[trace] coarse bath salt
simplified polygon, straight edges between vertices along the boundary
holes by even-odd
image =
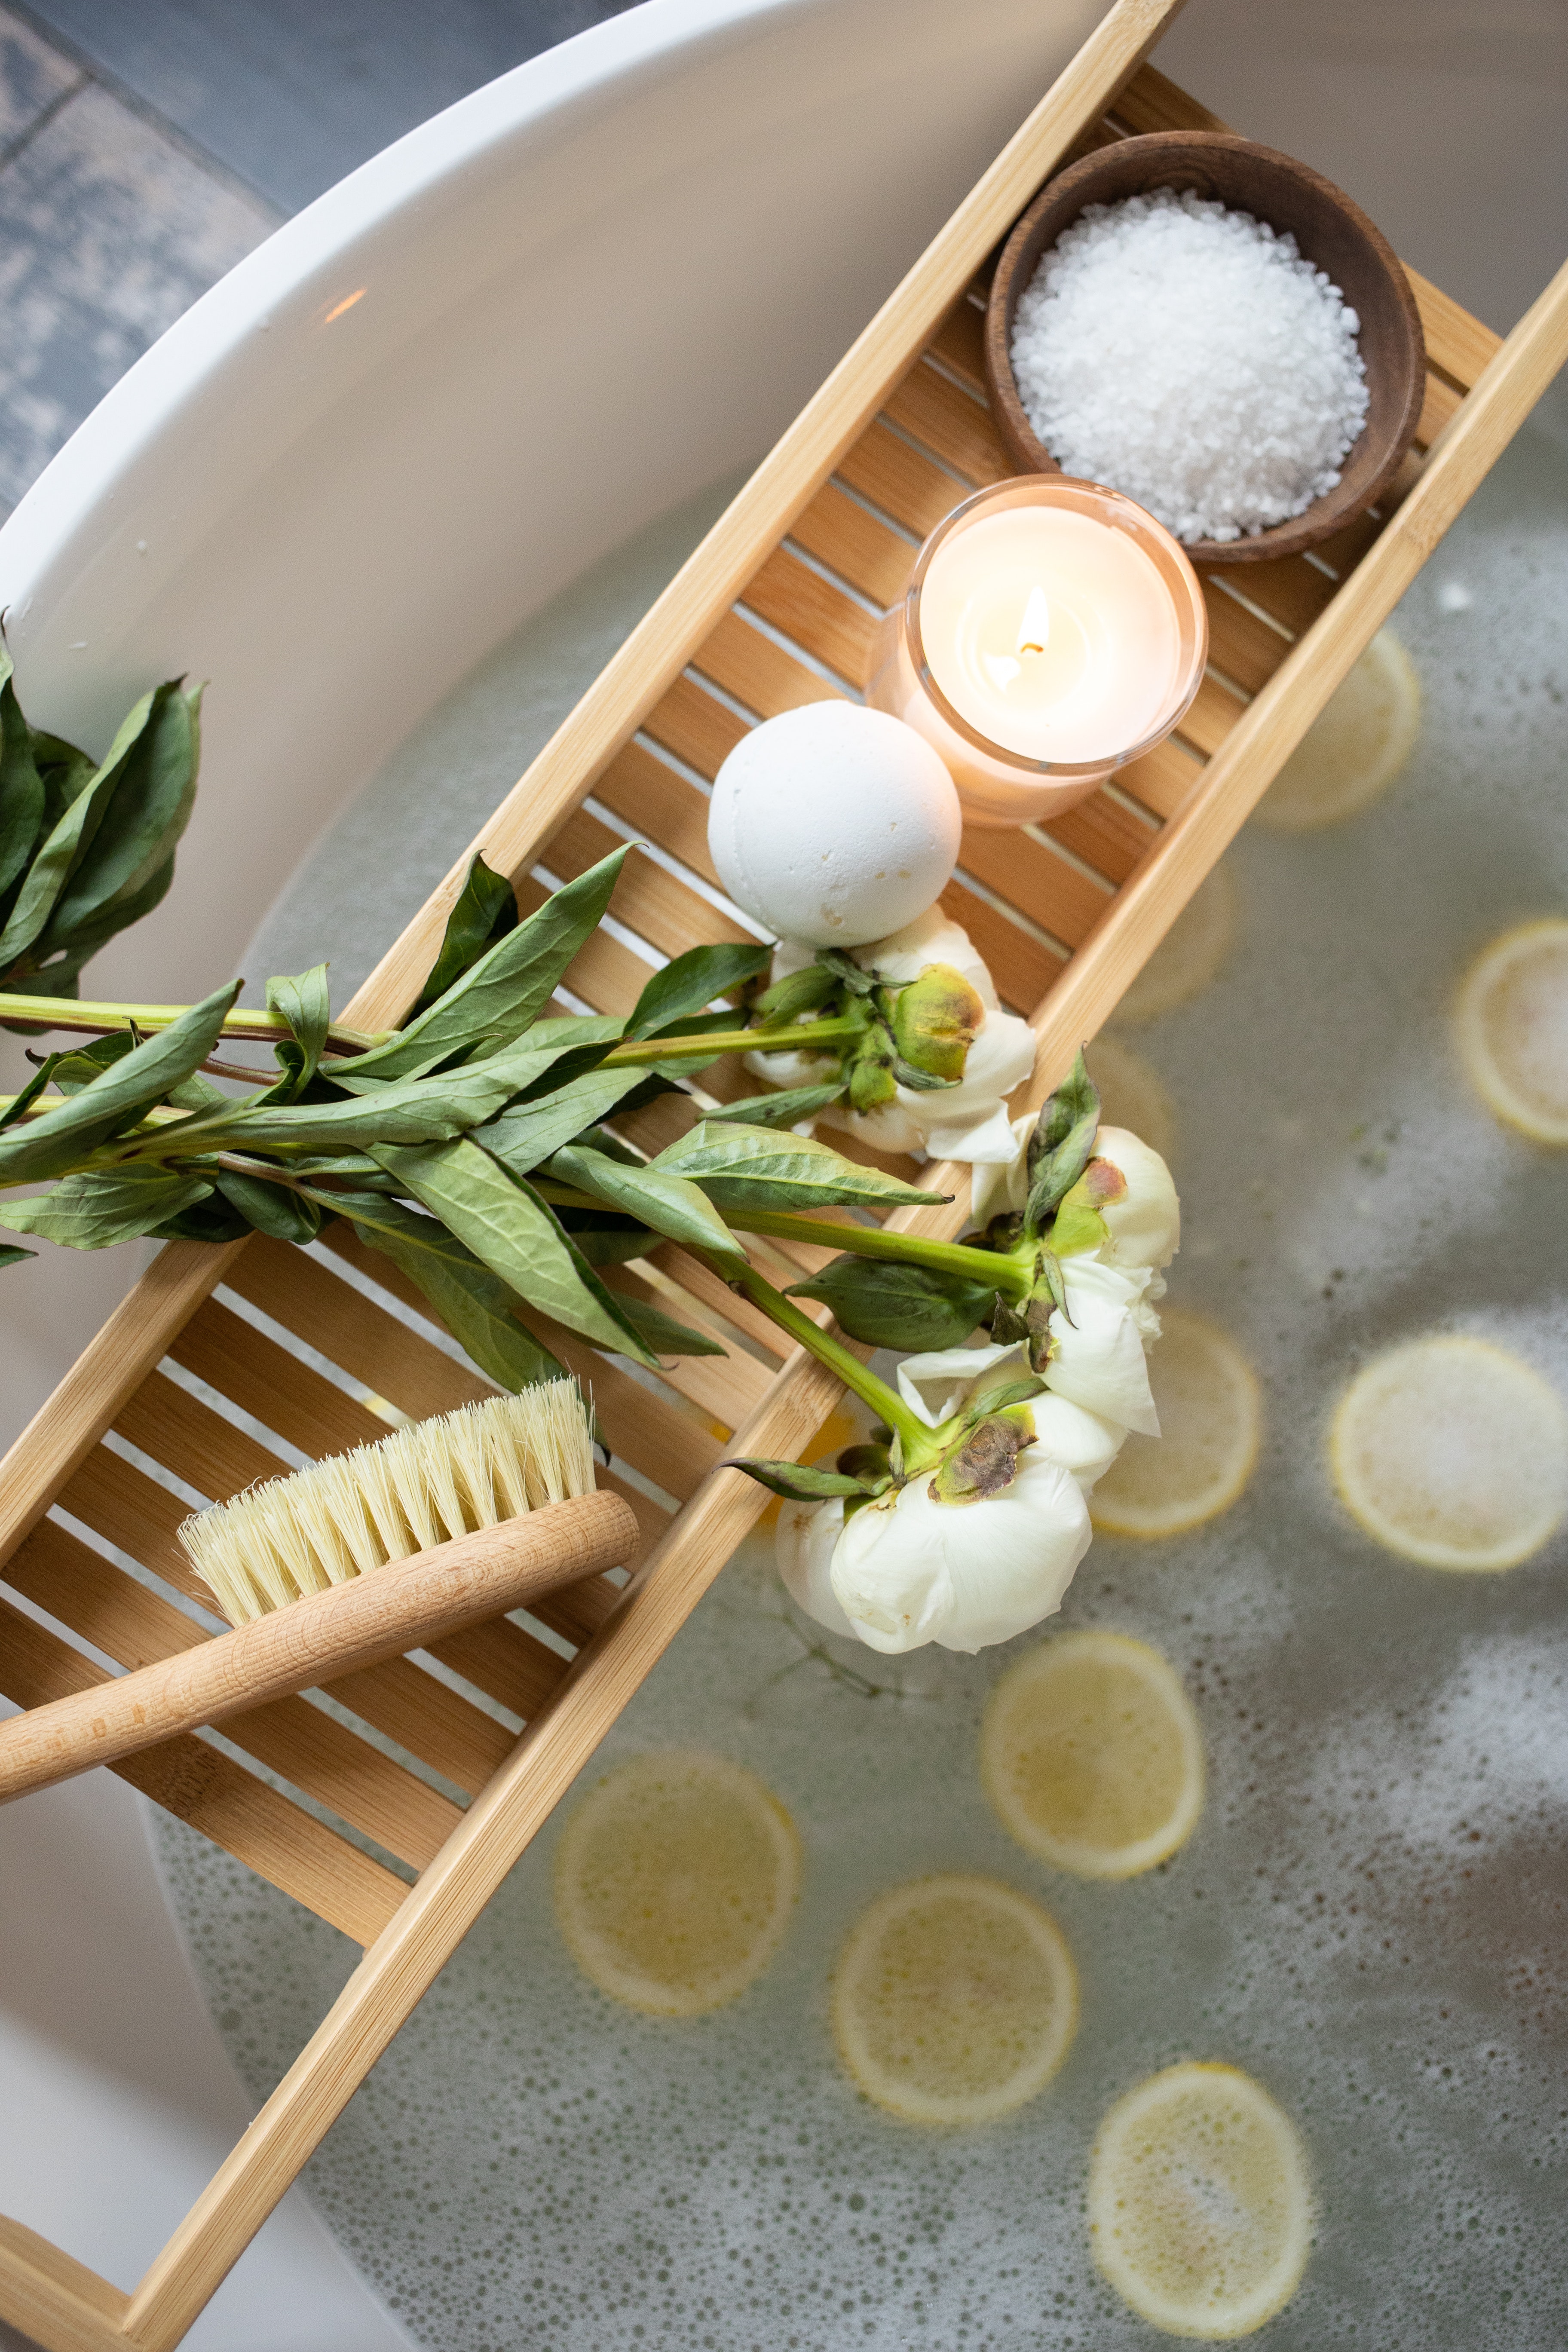
[[[1164,187],[1109,205],[1089,205],[1044,257],[1017,306],[1010,352],[1020,398],[1037,436],[1067,474],[1103,483],[1142,504],[1182,541],[1232,541],[1289,520],[1339,483],[1341,464],[1361,431],[1369,404],[1364,365],[1356,344],[1361,321],[1326,275],[1301,256],[1293,236],[1218,202]]]

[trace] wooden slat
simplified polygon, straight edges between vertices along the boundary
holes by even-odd
[[[730,1430],[759,1402],[770,1376],[754,1359],[736,1349],[721,1358],[696,1356],[679,1360],[679,1391]],[[626,1266],[616,1273],[610,1286],[651,1304],[717,1339],[723,1338],[669,1295]],[[672,1386],[677,1384],[670,1371],[666,1369]]]
[[[1206,673],[1191,706],[1180,722],[1177,732],[1186,743],[1210,757],[1220,748],[1245,706],[1211,671]]]
[[[720,881],[709,850],[707,834],[709,803],[705,794],[638,741],[626,746],[597,782],[595,798],[657,842],[695,873],[715,886]]]
[[[987,408],[935,370],[922,363],[912,370],[885,404],[885,416],[978,488],[1006,478],[1016,470],[1001,441]]]
[[[1105,912],[1110,895],[1110,887],[1088,878],[1053,848],[1022,831],[969,828],[963,838],[959,868],[1021,909],[1026,909],[1035,921],[1069,946],[1076,946]]]
[[[800,662],[733,611],[722,618],[693,656],[693,667],[755,714],[763,718],[817,701],[840,698],[841,689]]]
[[[828,483],[796,520],[790,539],[886,610],[903,594],[917,551],[915,545],[845,492],[836,481]]]
[[[129,2296],[19,2222],[0,2215],[0,2317],[50,2352],[123,2352],[126,2342],[121,2326]]]
[[[986,392],[984,361],[984,312],[967,295],[951,310],[928,346],[929,352],[964,382],[973,394],[984,399]]]
[[[228,1719],[222,1727],[228,1740],[404,1861],[423,1869],[461,1817],[458,1807],[307,1700],[289,1696]],[[178,1654],[209,1638],[183,1612],[101,1557],[63,1528],[47,1519],[18,1548],[5,1571],[7,1585],[125,1667],[133,1669]]]
[[[1403,267],[1419,309],[1429,362],[1462,389],[1468,391],[1500,346],[1502,338],[1462,309],[1457,302],[1405,262]]]
[[[1038,1001],[1059,970],[1061,959],[1053,950],[984,901],[957,879],[941,893],[940,905],[966,929],[988,966],[1003,1004],[1019,1011]]]
[[[782,546],[761,565],[746,589],[743,604],[856,688],[862,687],[868,674],[872,646],[878,625],[866,609]]]
[[[1103,789],[1059,817],[1047,821],[1041,829],[1114,885],[1124,880],[1151,845],[1152,824],[1145,817]]]
[[[748,724],[724,705],[694,676],[684,676],[677,679],[644,720],[644,733],[711,782],[729,752],[748,730]]]
[[[194,1735],[184,1735],[113,1764],[111,1770],[354,1940],[368,1946],[386,1925],[408,1891],[399,1877],[206,1742]],[[58,1637],[0,1598],[0,1648],[6,1696],[32,1708],[110,1678]]]
[[[873,424],[839,463],[837,478],[922,541],[973,487],[940,467],[882,424]]]
[[[495,1396],[497,1390],[468,1364],[458,1362],[333,1272],[324,1255],[259,1236],[232,1274],[227,1287],[408,1415],[420,1420]]]
[[[682,881],[647,857],[631,857],[624,866],[611,901],[611,913],[663,954],[673,958],[693,947],[718,940],[752,943],[755,936],[728,918]],[[586,811],[579,810],[567,819],[549,847],[549,868],[563,881],[572,879],[624,845],[620,836]]]
[[[531,1719],[546,1704],[568,1671],[569,1662],[507,1619],[482,1627],[464,1630],[428,1643],[428,1654],[524,1721]]]
[[[1265,685],[1289,650],[1290,636],[1247,608],[1210,573],[1203,583],[1210,625],[1209,658],[1213,665],[1250,696]]]
[[[1188,746],[1173,737],[1146,755],[1115,772],[1115,785],[1160,819],[1167,819],[1184,803],[1201,777],[1204,762]]]
[[[1462,393],[1434,373],[1427,373],[1422,408],[1415,436],[1418,447],[1428,448],[1456,412],[1463,396]]]
[[[171,1359],[311,1458],[316,1460],[386,1436],[385,1420],[340,1390],[321,1374],[219,1302],[205,1301],[169,1347]]]
[[[164,1468],[184,1479],[208,1501],[225,1500],[251,1483],[286,1472],[288,1463],[161,1372],[153,1372],[126,1402],[113,1423],[114,1432]]]

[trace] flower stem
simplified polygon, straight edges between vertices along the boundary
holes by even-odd
[[[1005,1255],[960,1244],[941,1242],[879,1227],[828,1221],[781,1212],[743,1209],[725,1211],[726,1222],[739,1229],[823,1246],[834,1246],[850,1254],[929,1267],[989,1284],[1019,1301],[1030,1294],[1030,1278],[1016,1260]]]
[[[135,1004],[62,999],[0,992],[0,1022],[22,1021],[50,1029],[103,1034],[134,1026],[146,1033],[169,1026],[191,1007],[175,1004]],[[268,1041],[291,1035],[287,1024],[261,1009],[236,1008],[223,1019],[223,1034]],[[362,1051],[382,1041],[382,1036],[333,1024],[329,1031],[329,1043]]]
[[[726,1283],[766,1314],[780,1328],[825,1365],[899,1436],[906,1464],[927,1450],[932,1433],[895,1391],[871,1371],[845,1343],[830,1335],[750,1265],[742,1276],[704,1252],[700,1253]]]
[[[605,1055],[599,1067],[647,1066],[668,1060],[707,1058],[731,1052],[817,1051],[861,1034],[862,1024],[847,1016],[771,1030],[756,1027],[726,1032],[709,1032],[637,1041],[615,1046]]]

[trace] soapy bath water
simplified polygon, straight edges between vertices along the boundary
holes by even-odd
[[[764,1540],[743,1547],[615,1729],[584,1781],[644,1748],[700,1742],[745,1761],[789,1808],[805,1843],[804,1894],[777,1962],[732,2008],[669,2023],[616,2008],[575,1971],[551,1915],[552,1824],[521,1863],[305,2173],[341,2241],[418,2340],[451,2352],[984,2347],[1139,2351],[1153,2339],[1092,2268],[1081,2207],[1097,2120],[1139,2078],[1181,2057],[1227,2059],[1258,2077],[1297,2121],[1312,2163],[1320,2231],[1300,2289],[1267,2338],[1282,2350],[1549,2352],[1568,2338],[1563,2244],[1568,1792],[1568,1542],[1501,1577],[1426,1572],[1374,1548],[1335,1501],[1325,1467],[1325,1423],[1346,1379],[1381,1347],[1432,1328],[1494,1338],[1568,1393],[1563,1208],[1568,1162],[1500,1128],[1466,1087],[1447,1030],[1455,986],[1471,953],[1501,929],[1568,902],[1563,797],[1568,670],[1568,456],[1527,431],[1437,552],[1394,621],[1421,675],[1426,721],[1410,767],[1365,815],[1314,835],[1245,835],[1235,848],[1237,943],[1209,989],[1135,1035],[1178,1105],[1186,1240],[1171,1294],[1225,1325],[1259,1370],[1268,1423],[1258,1474],[1227,1516],[1164,1544],[1097,1538],[1059,1621],[1133,1633],[1174,1662],[1198,1707],[1209,1764],[1205,1817],[1171,1864],[1123,1885],[1057,1875],[1011,1843],[984,1801],[974,1759],[985,1695],[1020,1648],[887,1662],[790,1626]],[[943,1869],[991,1874],[1046,1904],[1069,1939],[1083,1987],[1079,2037],[1051,2088],[998,2126],[948,2135],[901,2126],[857,2097],[834,2060],[826,1994],[836,1948],[868,1899],[906,1877]],[[267,969],[298,970],[328,939],[356,977],[545,732],[569,657],[586,678],[677,551],[673,541],[585,583],[480,668],[425,731],[462,807],[429,806],[417,746],[395,759],[269,920]],[[171,1895],[234,2062],[259,2101],[351,1972],[354,1948],[179,1824],[157,1817]],[[338,857],[397,837],[345,902]]]

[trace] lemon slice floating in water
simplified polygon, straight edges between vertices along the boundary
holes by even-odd
[[[1004,1825],[1023,1846],[1057,1867],[1100,1879],[1126,1879],[1166,1859],[1190,1837],[1203,1809],[1205,1780],[1203,1749],[1196,1716],[1176,1674],[1166,1660],[1143,1643],[1112,1632],[1083,1631],[1057,1634],[1008,1669],[991,1696],[981,1737],[980,1767],[984,1788]]]
[[[1117,1037],[1104,1034],[1095,1040],[1087,1054],[1091,1076],[1100,1094],[1102,1123],[1131,1130],[1168,1161],[1173,1158],[1176,1127],[1174,1107],[1162,1079],[1147,1061]]]
[[[1568,1145],[1568,919],[1552,919],[1521,925],[1492,942],[1465,977],[1457,1011],[1458,1043],[1468,1076],[1495,1116],[1539,1141]]]
[[[1331,1434],[1331,1472],[1345,1504],[1367,1533],[1396,1553],[1430,1567],[1460,1570],[1500,1570],[1514,1566],[1540,1549],[1561,1521],[1568,1496],[1568,1416],[1558,1395],[1532,1369],[1500,1347],[1474,1338],[1437,1336],[1414,1340],[1379,1356],[1352,1381],[1337,1410]]]
[[[1148,1538],[1173,1536],[1216,1516],[1236,1503],[1251,1475],[1258,1454],[1261,1418],[1258,1387],[1251,1368],[1228,1336],[1207,1319],[1184,1308],[1162,1308],[1163,1335],[1149,1357],[1150,1381],[1163,1434],[1159,1439],[1130,1435],[1113,1464],[1096,1484],[1089,1498],[1091,1519],[1103,1531]]]
[[[1243,2072],[1226,2064],[1184,2063],[1153,2075],[1127,2094],[1102,2120],[1091,2158],[1087,2204],[1092,2249],[1104,2275],[1139,2315],[1167,2333],[1213,2340],[1249,2334],[1281,2309],[1299,2284],[1311,2242],[1312,2211],[1305,2158],[1293,2124],[1264,2089]]]
[[[1037,2095],[1059,2068],[1077,2030],[1078,1979],[1067,1944],[1051,1916],[1024,1895],[985,1876],[930,1876],[892,1889],[874,1902],[855,1924],[841,1954],[833,1985],[832,2016],[839,2054],[851,2079],[873,2101],[906,2121],[958,2126],[993,2122]]]
[[[1215,978],[1230,950],[1236,927],[1236,888],[1230,868],[1221,862],[1211,870],[1120,1000],[1113,1017],[1119,1023],[1144,1023],[1170,1012],[1200,993]]]
[[[1393,633],[1384,629],[1373,640],[1288,760],[1254,813],[1257,824],[1280,833],[1301,833],[1335,824],[1360,813],[1386,790],[1405,764],[1419,735],[1421,710],[1420,683],[1407,654]]]
[[[760,1779],[730,1759],[703,1751],[667,1750],[635,1758],[603,1779],[570,1816],[555,1853],[554,1894],[558,1923],[572,1956],[595,1986],[627,2005],[655,2016],[681,2017],[705,2013],[736,1998],[763,1971],[777,1951],[800,1885],[802,1849],[791,1818]]]

